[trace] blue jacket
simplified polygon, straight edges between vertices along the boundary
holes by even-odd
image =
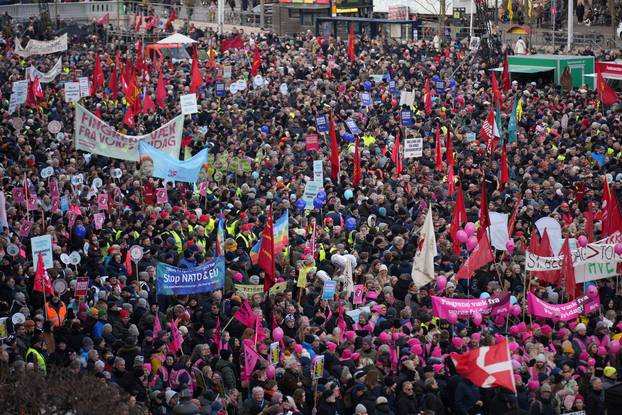
[[[468,415],[470,409],[474,406],[477,401],[481,399],[480,394],[479,388],[470,382],[463,381],[458,384],[455,395],[454,400],[456,414],[461,415]]]

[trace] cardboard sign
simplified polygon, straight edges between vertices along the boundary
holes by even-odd
[[[320,133],[328,133],[329,131],[329,122],[328,117],[325,113],[324,115],[320,115],[315,118],[317,131]]]
[[[187,114],[193,114],[198,112],[197,95],[195,94],[180,95],[180,103],[182,114],[186,115]]]
[[[56,179],[51,179],[48,184],[50,196],[53,198],[59,198],[60,194],[58,182]]]
[[[269,351],[269,363],[272,365],[276,365],[279,363],[280,359],[280,347],[279,342],[274,342],[270,344]]]
[[[168,196],[166,188],[160,188],[156,189],[156,202],[159,204],[163,204],[168,203]]]
[[[31,251],[33,259],[33,267],[36,269],[38,262],[39,256],[41,252],[44,263],[45,269],[53,268],[54,265],[53,260],[52,243],[52,239],[51,235],[44,235],[40,236],[31,238]]]
[[[11,97],[14,97],[14,101],[16,105],[20,105],[25,103],[27,98],[28,84],[28,80],[22,80],[13,82],[12,87],[12,92]]]
[[[354,285],[354,289],[353,294],[354,292],[353,300],[353,304],[357,305],[358,304],[364,304],[363,298],[365,291],[365,285],[363,284],[356,284],[358,285]]]
[[[402,90],[400,93],[400,99],[399,104],[400,106],[405,105],[409,107],[413,106],[414,104],[415,97],[415,93],[411,91]]]
[[[76,283],[74,295],[77,297],[84,297],[88,295],[89,283],[89,278],[87,277],[78,277],[76,281]]]
[[[394,80],[390,80],[389,83],[389,92],[392,94],[396,94],[398,91],[397,92],[396,81]]]
[[[223,67],[223,79],[231,79],[232,75],[232,67],[229,65],[227,65]]]
[[[313,380],[316,380],[322,378],[324,373],[324,355],[316,355],[313,360],[312,363],[311,372]]]
[[[316,134],[308,134],[305,136],[306,150],[307,151],[318,151],[319,149],[319,142],[318,135]]]
[[[357,125],[356,125],[355,121],[350,118],[349,118],[345,121],[346,125],[352,134],[358,134],[361,132]]]
[[[314,182],[318,183],[322,183],[324,182],[323,175],[323,160],[314,160],[313,163],[313,177]]]
[[[225,85],[223,82],[216,82],[216,96],[219,97],[225,97],[226,94]]]
[[[80,86],[80,82],[66,82],[64,91],[65,93],[65,102],[70,103],[77,102],[81,99]]]
[[[306,183],[302,199],[306,202],[305,209],[313,209],[313,202],[316,196],[320,189],[322,184],[314,181],[311,181]]]
[[[364,106],[370,107],[373,106],[371,95],[369,92],[361,92],[360,94],[361,104]]]
[[[38,196],[35,194],[28,196],[27,205],[27,210],[30,211],[34,211],[38,209],[38,201],[39,203]]]
[[[24,188],[22,187],[14,187],[12,192],[13,198],[14,203],[19,204],[23,204],[25,201],[25,195]]]
[[[414,138],[407,138],[404,142],[404,159],[411,158],[422,157],[423,145],[423,137],[416,137]]]
[[[408,128],[413,128],[414,126],[414,121],[413,112],[409,109],[405,109],[401,111],[400,115],[401,125]]]

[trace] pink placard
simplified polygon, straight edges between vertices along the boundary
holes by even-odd
[[[307,134],[305,137],[306,146],[306,150],[309,151],[315,151],[319,150],[319,144],[318,135],[316,134]]]
[[[98,202],[98,210],[107,210],[108,208],[108,195],[107,193],[103,193],[98,195],[97,204]]]
[[[168,196],[166,188],[158,188],[157,190],[156,188],[156,193],[157,203],[160,204],[164,204],[168,202]]]
[[[52,198],[51,209],[51,213],[53,213],[59,210],[60,208],[60,199],[58,198]]]
[[[58,198],[60,197],[60,193],[58,185],[58,181],[55,179],[51,179],[48,184],[50,196],[53,198]]]
[[[361,284],[356,284],[358,285],[354,285],[354,289],[353,304],[357,305],[358,304],[362,304],[364,303],[363,298],[365,290],[365,285]]]
[[[28,220],[23,220],[20,227],[19,233],[18,233],[20,237],[28,237],[32,228],[33,224],[33,222]]]
[[[567,303],[561,304],[550,304],[540,299],[530,292],[528,294],[528,309],[530,314],[540,318],[555,318],[559,320],[566,321],[577,319],[582,314],[588,314],[598,310],[600,306],[598,301],[598,297],[591,299],[586,295],[583,295]]]
[[[95,227],[96,230],[101,230],[103,226],[105,219],[105,214],[103,213],[95,213],[93,216],[93,220]]]
[[[28,198],[27,209],[29,211],[33,211],[38,209],[38,197],[35,193],[34,195],[30,195]]]
[[[12,191],[13,199],[14,203],[21,204],[25,203],[25,197],[24,188],[22,187],[14,187]]]
[[[199,193],[202,197],[206,197],[209,183],[207,182],[201,182],[199,186]]]
[[[460,299],[432,296],[433,315],[443,319],[448,318],[451,314],[455,314],[461,318],[469,317],[477,313],[484,315],[506,315],[510,309],[510,294],[506,292],[498,296],[481,299]]]

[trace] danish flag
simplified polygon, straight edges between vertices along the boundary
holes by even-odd
[[[511,363],[510,354],[507,341],[503,341],[492,346],[487,346],[478,348],[463,354],[452,353],[451,358],[458,374],[465,377],[478,386],[484,388],[502,387],[516,393],[516,386]]]

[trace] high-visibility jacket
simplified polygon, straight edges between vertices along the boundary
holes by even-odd
[[[66,315],[67,310],[65,304],[61,301],[59,304],[61,305],[57,312],[55,308],[51,306],[49,302],[45,304],[46,317],[48,321],[52,323],[53,327],[60,327],[64,323]]]
[[[40,352],[33,348],[28,348],[25,357],[26,362],[30,354],[34,354],[37,362],[38,367],[45,375],[47,371],[46,364],[44,357],[42,356]]]
[[[171,237],[175,240],[175,243],[176,249],[178,253],[182,253],[183,249],[183,242],[181,236],[176,231],[172,230],[168,232]]]

